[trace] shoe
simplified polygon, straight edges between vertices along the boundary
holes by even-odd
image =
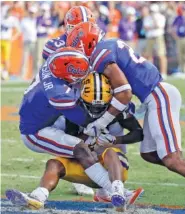
[[[79,195],[94,195],[94,192],[92,188],[86,186],[86,185],[75,183],[73,183],[73,186],[78,194]]]
[[[5,194],[6,194],[7,199],[13,203],[11,204],[15,204],[16,205],[25,207],[36,210],[43,208],[44,208],[44,203],[36,199],[29,196],[29,194],[26,194],[14,189],[10,189],[8,190],[7,190]]]
[[[111,194],[107,191],[102,188],[100,189],[98,189],[95,193],[93,199],[95,202],[111,202]]]
[[[111,201],[113,206],[116,207],[124,207],[126,200],[125,196],[123,196],[125,195],[118,192],[114,192],[111,197]]]
[[[136,200],[140,198],[144,192],[144,189],[143,188],[139,188],[133,191],[129,191],[128,189],[125,193],[126,199],[126,209],[130,208],[128,207],[132,205],[136,202]]]

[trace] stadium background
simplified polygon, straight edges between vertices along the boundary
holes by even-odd
[[[42,49],[43,45],[48,39],[56,37],[64,33],[64,17],[66,12],[74,5],[83,5],[89,7],[97,19],[98,24],[106,33],[106,38],[119,37],[124,38],[125,36],[123,31],[119,30],[119,24],[125,19],[131,19],[128,23],[126,20],[127,25],[126,29],[133,31],[129,37],[127,42],[137,51],[139,45],[138,32],[133,30],[136,20],[140,19],[143,7],[149,8],[154,2],[127,2],[123,1],[111,2],[104,1],[104,2],[99,1],[95,2],[68,2],[62,1],[58,2],[46,1],[28,2],[19,1],[9,2],[3,1],[1,11],[2,20],[9,12],[9,16],[14,16],[14,22],[17,21],[18,25],[13,31],[12,37],[9,42],[12,45],[8,54],[8,70],[10,79],[30,80],[39,69],[39,67],[42,62]],[[184,6],[184,2],[155,2],[159,7],[161,13],[166,17],[165,34],[165,43],[167,51],[168,67],[168,74],[174,73],[180,71],[178,68],[177,55],[178,57],[175,38],[172,32],[172,26],[173,22],[177,16],[182,15]],[[31,16],[34,17],[36,23],[31,32],[33,36],[37,32],[37,36],[34,41],[30,40],[34,46],[31,56],[28,57],[26,51],[26,47],[28,54],[30,50],[27,44],[23,42],[25,34],[25,30],[22,26],[26,18]],[[3,72],[4,50],[1,45],[1,51],[2,55],[1,60],[1,69]],[[154,52],[153,58],[156,65],[159,64]],[[15,39],[14,37],[18,30],[18,34]],[[27,66],[23,70],[23,64]],[[142,33],[145,34],[142,28]],[[42,21],[40,21],[43,15]],[[130,18],[128,17],[130,13]]]
[[[4,198],[6,188],[16,188],[26,192],[30,192],[38,185],[39,179],[42,174],[46,161],[51,157],[47,155],[41,155],[28,150],[21,142],[19,134],[19,122],[18,109],[25,89],[34,75],[39,70],[33,70],[32,59],[30,55],[26,61],[26,71],[22,72],[24,51],[23,42],[23,32],[22,32],[15,41],[11,41],[11,51],[9,61],[9,77],[2,82],[1,91],[2,95],[1,112],[1,136],[2,150],[1,181],[1,198]],[[144,6],[150,8],[151,2],[56,2],[45,2],[40,1],[36,2],[2,2],[1,16],[6,15],[6,11],[10,8],[11,16],[18,20],[19,25],[27,15],[29,10],[35,11],[35,21],[43,9],[47,11],[49,15],[53,14],[52,23],[48,30],[44,40],[58,36],[64,32],[63,23],[63,19],[66,12],[72,5],[84,5],[90,8],[97,17],[99,25],[107,31],[106,38],[115,37],[119,37],[118,30],[118,26],[121,18],[125,18],[129,7],[135,8],[135,13],[133,19],[139,19],[140,9]],[[129,180],[126,186],[132,189],[141,186],[145,189],[145,195],[139,202],[145,206],[154,205],[158,205],[157,209],[161,214],[163,210],[166,213],[185,213],[185,185],[184,178],[161,167],[146,163],[139,157],[139,144],[128,145],[128,156],[130,164]],[[165,34],[168,63],[168,73],[172,75],[166,80],[175,85],[180,91],[182,95],[181,121],[183,153],[185,156],[185,87],[183,75],[174,75],[180,71],[177,58],[177,53],[176,41],[171,34],[172,24],[174,19],[181,14],[184,2],[156,2],[162,12],[167,18],[168,23],[165,27]],[[49,199],[54,200],[92,200],[92,197],[82,197],[75,195],[73,190],[70,184],[66,182],[60,182],[57,188],[51,195]],[[56,209],[76,210],[94,212],[95,205],[70,203],[64,204],[59,203],[56,207]],[[24,213],[15,208],[2,199],[2,213]],[[138,42],[138,37],[135,32],[132,41],[136,49]],[[157,210],[152,210],[140,212],[138,209],[137,213],[157,213]],[[53,213],[72,213],[66,211],[62,212],[54,209]],[[158,60],[154,53],[153,59],[158,67]],[[143,115],[138,114],[137,116],[142,124]],[[41,51],[37,52],[35,48],[35,55],[41,55]],[[14,29],[12,37],[16,34],[16,30]],[[103,213],[105,207],[99,210]],[[56,206],[49,203],[49,206]],[[136,104],[140,104],[136,99]],[[162,210],[161,207],[167,207]],[[37,46],[38,39],[35,43]],[[52,213],[49,209],[48,213]]]

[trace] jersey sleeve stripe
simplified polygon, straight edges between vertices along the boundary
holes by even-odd
[[[50,50],[52,49],[48,48],[45,46],[43,50],[51,54],[52,53],[56,51],[54,50]]]
[[[57,48],[48,44],[47,44],[43,47],[46,48],[52,51],[56,51]]]
[[[95,66],[98,61],[101,57],[107,50],[106,49],[102,49],[104,50],[101,50],[99,54],[98,54],[94,60],[92,66],[94,70],[94,68]]]
[[[63,103],[60,103],[54,102],[50,100],[49,101],[49,102],[52,106],[57,107],[68,107],[75,106],[76,102],[74,101],[75,102],[71,102],[65,103],[67,102]]]
[[[46,55],[47,57],[51,54],[43,50],[43,55]]]
[[[92,64],[98,55],[102,50],[100,50],[96,51],[96,52],[91,58],[91,62]]]
[[[96,70],[99,65],[110,52],[108,49],[105,53],[104,51],[104,53],[101,57],[101,59],[100,57],[94,68]]]
[[[74,100],[69,100],[65,99],[67,100],[64,99],[60,100],[52,98],[50,98],[50,100],[55,102],[58,103],[67,103],[74,102]]]

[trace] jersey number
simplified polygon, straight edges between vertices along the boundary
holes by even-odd
[[[118,47],[122,49],[125,47],[127,47],[129,51],[130,56],[135,63],[143,63],[146,59],[143,57],[141,57],[137,58],[134,53],[134,50],[127,45],[127,44],[120,40],[118,40],[117,43]]]

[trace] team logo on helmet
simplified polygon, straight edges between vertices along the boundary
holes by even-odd
[[[79,69],[81,68],[75,68],[72,64],[67,67],[67,71],[71,74],[76,75],[83,75],[81,76],[86,75],[86,71]]]
[[[66,15],[66,19],[68,19],[68,21],[74,21],[75,20],[75,16],[71,13],[67,13]]]
[[[75,37],[71,45],[72,47],[76,47],[79,42],[81,39],[82,36],[83,38],[84,32],[83,31],[79,31],[76,37],[76,39]]]

